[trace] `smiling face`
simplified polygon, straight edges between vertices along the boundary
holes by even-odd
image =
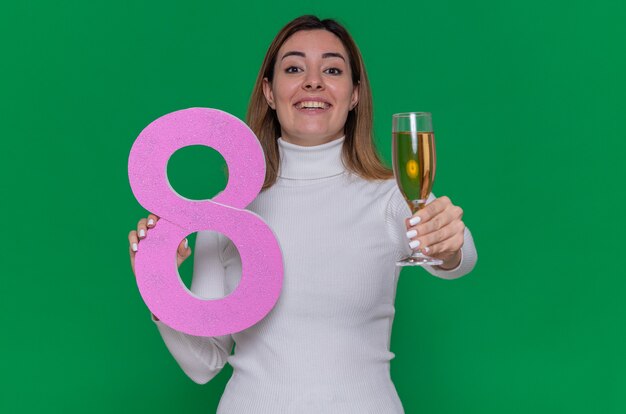
[[[353,86],[348,54],[340,39],[329,31],[317,29],[297,32],[287,39],[278,52],[275,63],[273,80],[264,79],[263,92],[270,107],[275,110],[280,123],[282,139],[295,145],[310,146],[324,144],[344,135],[344,127],[349,111],[358,103],[358,87]]]

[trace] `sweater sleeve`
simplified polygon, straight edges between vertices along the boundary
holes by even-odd
[[[411,250],[409,246],[409,241],[406,236],[406,227],[405,220],[412,215],[408,205],[396,185],[386,207],[386,220],[390,235],[394,244],[396,245],[398,253],[398,259],[405,257],[411,254]],[[458,266],[452,269],[446,270],[433,266],[424,266],[424,269],[433,275],[443,279],[456,279],[470,272],[475,266],[477,259],[477,254],[473,239],[470,230],[466,227],[464,233],[464,242],[461,251],[461,261]],[[437,198],[431,193],[426,203],[428,204]]]
[[[175,330],[152,317],[168,349],[181,368],[190,379],[199,384],[204,384],[217,375],[225,365],[233,347],[233,340],[231,335],[211,337],[204,337],[189,335]],[[241,264],[237,248],[230,249],[230,257],[224,260],[224,236],[218,233],[207,231],[202,231],[197,234],[195,249],[193,277],[190,291],[204,298],[219,298],[227,295],[240,278],[241,274]]]

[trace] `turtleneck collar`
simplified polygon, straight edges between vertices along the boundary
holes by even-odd
[[[345,170],[342,160],[342,148],[345,137],[341,137],[327,143],[315,146],[302,146],[293,144],[285,141],[281,138],[277,140],[280,156],[280,160],[279,177],[287,179],[298,179],[300,180],[324,178],[342,174]]]

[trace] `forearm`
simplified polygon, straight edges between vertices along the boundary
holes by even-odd
[[[219,337],[201,337],[189,335],[175,330],[155,319],[154,314],[152,317],[168,349],[181,368],[190,379],[199,384],[203,384],[209,381],[219,373],[226,363],[232,349],[233,341],[231,336],[227,335]]]

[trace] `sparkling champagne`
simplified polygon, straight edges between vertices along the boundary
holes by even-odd
[[[436,162],[434,132],[393,132],[393,163],[394,173],[399,188],[412,211],[415,212],[424,205],[432,189],[435,176]]]

